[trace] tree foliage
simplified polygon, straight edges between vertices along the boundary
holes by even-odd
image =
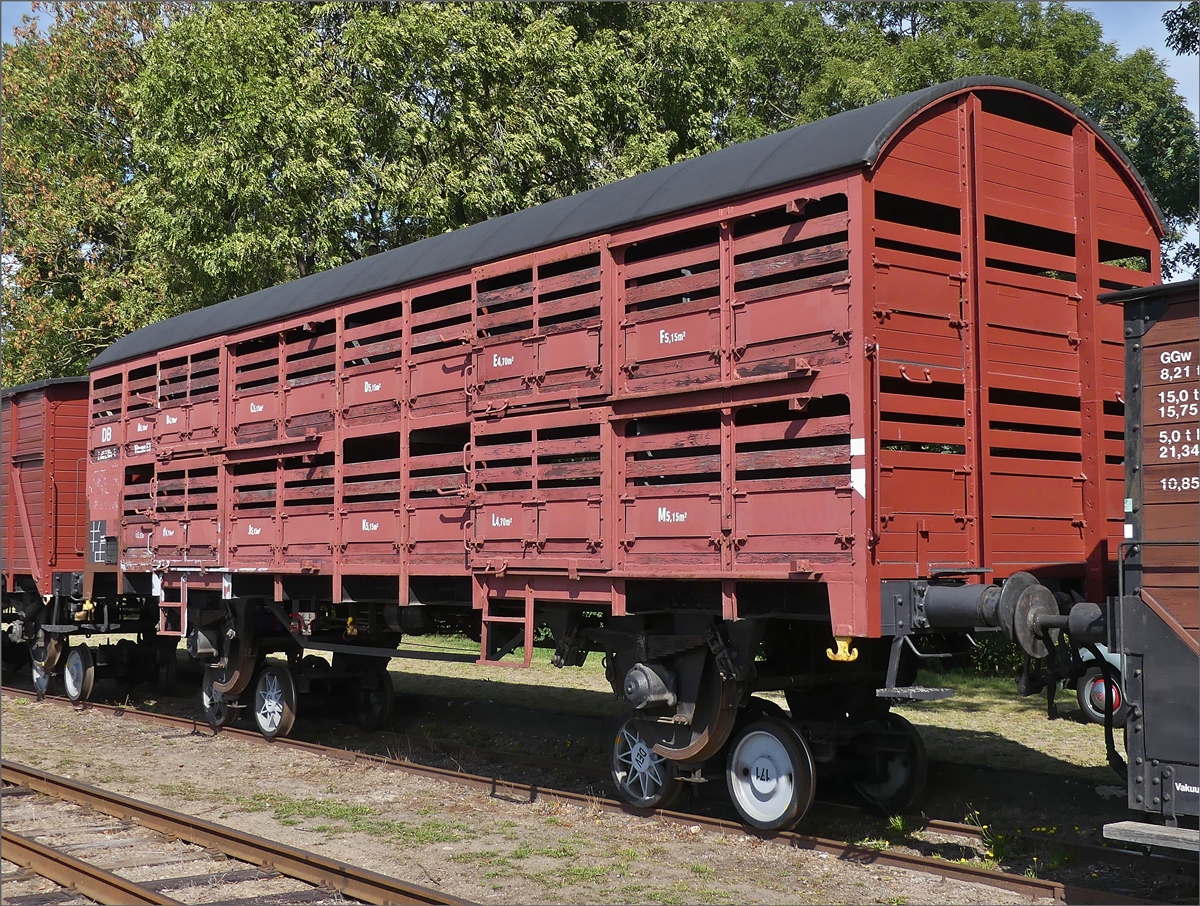
[[[1168,29],[1167,46],[1178,55],[1195,55],[1200,53],[1200,0],[1191,0],[1164,14],[1162,20]]]
[[[3,92],[3,200],[4,308],[3,382],[7,385],[44,377],[78,374],[89,358],[122,334],[160,316],[135,285],[131,244],[136,237],[120,211],[134,161],[129,131],[130,114],[121,92],[140,73],[142,41],[158,27],[158,7],[142,4],[33,4],[35,14],[47,7],[56,17],[48,36],[39,33],[31,21],[18,29],[16,44],[5,46]]]
[[[518,3],[452,4],[364,3],[133,5],[84,2],[50,4],[55,20],[45,35],[29,25],[5,51],[3,176],[5,383],[81,371],[94,352],[122,334],[149,322],[748,139],[956,77],[985,73],[1024,79],[1060,93],[1088,112],[1121,142],[1149,183],[1178,234],[1196,218],[1196,125],[1158,59],[1147,50],[1122,57],[1089,15],[1057,3],[852,3],[770,4]],[[1194,24],[1195,2],[1178,10],[1181,48]]]

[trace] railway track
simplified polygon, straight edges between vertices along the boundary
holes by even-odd
[[[0,767],[8,807],[4,813],[3,859],[102,903],[178,904],[168,891],[206,887],[207,900],[285,905],[328,901],[391,904],[466,904],[464,900],[387,876],[22,765],[3,760]],[[107,869],[144,870],[154,865],[185,864],[189,874],[151,881],[135,881]],[[112,861],[112,852],[130,852],[133,857]],[[93,853],[93,861],[77,858],[74,853]],[[247,895],[244,884],[260,885]],[[95,854],[111,863],[98,865]],[[12,807],[24,791],[20,808]],[[111,820],[95,823],[98,815]]]
[[[711,833],[747,834],[781,845],[833,855],[845,860],[917,871],[964,882],[987,885],[1069,904],[1145,903],[1151,901],[1075,886],[1052,880],[1021,875],[904,852],[865,846],[813,835],[792,832],[765,834],[728,819],[667,810],[640,810],[619,801],[531,784],[404,761],[394,758],[290,738],[267,741],[259,733],[228,726],[219,732],[256,744],[278,746],[304,751],[344,763],[376,765],[408,774],[475,788],[495,796],[517,801],[550,801],[657,819]],[[93,702],[85,706],[116,716],[130,716],[137,720],[172,726],[192,732],[215,735],[207,723],[199,719],[160,714]],[[982,841],[982,830],[971,825],[934,819],[921,819],[917,823],[928,831]],[[1093,858],[1146,860],[1141,854],[1076,843]],[[1162,871],[1195,870],[1195,866],[1180,860],[1159,860],[1154,867]],[[67,699],[50,696],[44,700],[61,706],[74,707]],[[27,691],[3,686],[3,695],[28,695]],[[850,806],[828,803],[824,807],[852,810]],[[479,753],[494,754],[489,750],[464,746]],[[1066,849],[1058,840],[1053,845]],[[1167,861],[1181,864],[1165,866]],[[564,761],[563,766],[577,767]]]
[[[1006,835],[1008,844],[1017,849],[1033,852],[1056,852],[1091,861],[1100,860],[1126,868],[1172,875],[1196,875],[1197,865],[1185,859],[1110,846],[1056,838],[1041,834],[1023,832]],[[476,746],[451,740],[394,733],[410,749],[420,749],[437,754],[507,762],[569,773],[591,775],[607,779],[609,774],[606,768],[592,764]],[[918,815],[905,815],[903,824],[908,830],[922,831],[981,844],[986,843],[984,831],[978,825]],[[86,707],[93,707],[115,715],[133,714],[144,719],[159,720],[197,732],[215,735],[206,722],[195,718],[161,714],[90,701]],[[358,759],[382,759],[384,763],[412,772],[425,771],[438,772],[442,779],[460,780],[473,775],[462,769],[455,771],[355,751]],[[814,809],[831,817],[871,819],[875,817],[862,808],[846,803],[817,799],[813,805]],[[539,798],[576,797],[562,801],[594,801],[592,796],[570,791],[556,791],[540,785],[515,783],[511,780],[495,778],[502,787],[515,786],[535,789]],[[326,748],[317,743],[288,738],[286,743],[310,749],[326,756],[341,760],[352,750],[336,747]],[[222,731],[254,742],[264,742],[257,732],[228,726]],[[78,708],[63,697],[46,696],[46,700]],[[5,694],[29,693],[12,687],[2,687]],[[643,814],[638,810],[621,805],[630,814]]]

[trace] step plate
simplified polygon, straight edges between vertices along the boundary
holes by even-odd
[[[910,686],[906,687],[881,688],[876,690],[877,697],[900,701],[934,701],[949,698],[954,694],[954,689],[945,687]]]

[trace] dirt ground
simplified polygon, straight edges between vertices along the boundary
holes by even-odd
[[[2,756],[455,894],[486,903],[1028,903],[1028,899],[1007,891],[801,851],[737,835],[717,835],[593,809],[543,802],[514,802],[463,787],[365,765],[347,766],[308,753],[262,747],[227,736],[211,737],[26,699],[3,699]]]
[[[147,788],[179,807],[222,820],[244,820],[291,833],[345,850],[323,852],[380,870],[392,869],[353,856],[402,841],[421,857],[407,878],[473,899],[509,902],[1005,902],[1003,891],[951,892],[938,881],[872,866],[853,866],[744,839],[683,835],[677,829],[541,803],[504,803],[456,788],[417,797],[414,787],[432,783],[322,761],[310,765],[290,752],[267,760],[259,747],[242,754],[235,740],[173,735],[159,728],[136,734],[150,766],[165,756],[165,771]],[[919,810],[927,816],[986,825],[988,843],[975,848],[816,805],[798,829],[806,833],[939,856],[1161,901],[1196,902],[1196,881],[1079,862],[1052,842],[1036,850],[1012,845],[1013,833],[1035,831],[1048,839],[1100,843],[1103,823],[1127,818],[1122,783],[1106,764],[1102,728],[1082,722],[1072,692],[1059,693],[1060,720],[1047,721],[1044,696],[1021,699],[1010,682],[929,676],[925,683],[958,687],[952,699],[900,709],[921,731],[931,758],[930,778]],[[365,735],[336,711],[301,710],[294,737],[491,776],[612,797],[606,768],[614,725],[625,710],[609,689],[595,655],[580,669],[558,670],[549,665],[549,652],[538,650],[529,671],[405,658],[391,662],[397,708],[386,730]],[[80,752],[91,766],[76,776],[93,781],[142,783],[126,744],[101,750],[74,722],[103,720],[96,714],[75,715],[53,706],[4,702],[4,756],[67,772],[78,770]],[[198,668],[181,653],[179,682],[170,696],[152,697],[142,688],[127,691],[112,681],[98,683],[95,697],[148,709],[197,716]],[[721,779],[687,787],[680,808],[734,819]],[[421,637],[407,640],[404,649],[417,654],[468,650],[466,639]],[[507,760],[438,747],[438,739],[512,754]],[[842,790],[818,788],[818,799],[852,801]],[[203,780],[215,771],[231,781],[214,785]]]

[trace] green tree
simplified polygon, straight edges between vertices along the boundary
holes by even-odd
[[[1200,1],[1190,0],[1190,2],[1181,4],[1179,7],[1164,14],[1162,20],[1168,29],[1167,46],[1178,55],[1195,55],[1200,52]]]
[[[792,121],[803,122],[955,78],[974,75],[996,75],[1024,80],[1058,93],[1084,110],[1119,142],[1147,182],[1167,218],[1168,237],[1163,244],[1164,275],[1168,278],[1196,270],[1196,246],[1181,241],[1188,226],[1196,223],[1198,202],[1198,147],[1196,123],[1159,57],[1145,48],[1123,57],[1112,43],[1103,40],[1100,24],[1089,14],[1058,3],[911,3],[827,2],[814,5],[829,27],[815,65],[791,67],[771,90],[784,103],[760,106],[753,116],[765,131],[775,131]],[[775,19],[755,13],[751,3],[740,18],[744,70],[773,65],[754,49],[768,48]],[[1194,3],[1178,12],[1180,41],[1186,46],[1188,16],[1195,17]],[[738,100],[766,94],[761,86],[749,84]]]
[[[269,5],[218,4],[204,8],[163,30],[146,48],[147,66],[127,93],[137,122],[134,139],[141,166],[130,196],[130,212],[145,225],[137,249],[167,276],[172,309],[201,306],[439,233],[580,191],[720,146],[717,116],[729,78],[730,59],[714,8],[688,5],[591,6],[523,4]]]
[[[161,10],[157,4],[87,3],[33,3],[34,14],[49,10],[55,17],[45,35],[29,17],[16,31],[16,44],[4,46],[2,179],[3,282],[3,383],[9,385],[46,377],[77,374],[88,359],[123,334],[161,315],[132,274],[134,228],[119,211],[133,167],[129,112],[120,92],[140,72],[142,40],[158,28]]]
[[[987,73],[1025,79],[1062,94],[1095,117],[1126,149],[1158,198],[1177,238],[1197,216],[1197,127],[1160,61],[1147,50],[1121,57],[1091,16],[1058,3],[825,3],[803,4],[488,3],[122,4],[51,3],[54,21],[45,35],[28,25],[4,51],[3,122],[4,382],[80,372],[90,357],[117,336],[156,320],[745,140],[960,76]],[[1176,9],[1168,23],[1179,48],[1194,47],[1195,2]],[[1195,250],[1167,243],[1167,273],[1195,267]]]

